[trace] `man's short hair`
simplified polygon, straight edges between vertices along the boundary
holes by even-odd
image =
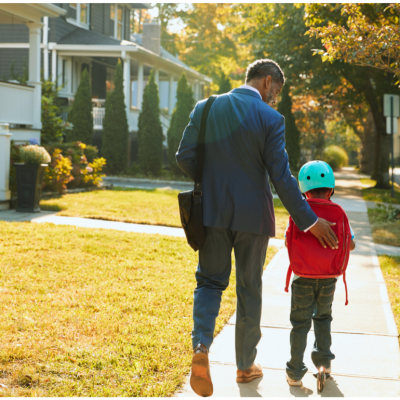
[[[282,83],[282,86],[285,82],[285,77],[283,72],[279,65],[275,61],[268,59],[260,59],[250,64],[246,72],[246,78],[245,82],[247,83],[253,80],[257,80],[266,77],[270,75],[273,81]]]

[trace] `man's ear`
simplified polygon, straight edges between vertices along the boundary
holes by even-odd
[[[269,89],[272,83],[272,78],[269,74],[265,79],[265,85],[266,89]]]

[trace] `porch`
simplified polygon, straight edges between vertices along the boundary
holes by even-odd
[[[64,86],[58,95],[67,100],[70,106],[80,82],[80,78],[83,70],[88,69],[92,86],[93,120],[94,130],[102,130],[105,111],[104,105],[107,93],[114,90],[114,81],[116,64],[121,58],[123,63],[124,91],[128,122],[130,132],[138,131],[138,117],[142,108],[143,93],[149,79],[150,71],[154,68],[156,81],[159,90],[160,104],[160,117],[165,136],[169,127],[171,115],[176,103],[176,96],[177,84],[182,72],[186,73],[188,81],[192,87],[196,102],[204,97],[204,85],[209,81],[204,76],[189,68],[163,58],[146,49],[129,42],[123,42],[119,45],[83,45],[49,44],[53,53],[52,58],[57,60],[53,65],[52,78],[60,86]]]

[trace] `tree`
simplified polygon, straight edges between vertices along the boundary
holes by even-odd
[[[285,118],[285,129],[286,149],[289,157],[289,161],[290,165],[293,170],[297,171],[299,170],[300,154],[300,133],[296,125],[295,117],[292,112],[292,100],[289,92],[290,90],[289,84],[287,81],[283,87],[280,103],[279,101],[278,106],[278,110]]]
[[[341,54],[342,59],[335,61],[333,56],[333,65],[339,65],[343,76],[358,91],[362,93],[372,113],[377,133],[376,136],[374,162],[372,177],[377,181],[376,188],[389,188],[389,169],[390,135],[386,135],[386,123],[383,113],[383,93],[392,93],[399,94],[400,91],[394,87],[395,81],[394,77],[392,73],[387,73],[383,70],[374,66],[359,66],[352,63],[344,63],[345,58]],[[308,25],[315,29],[311,33],[315,34],[318,27],[323,32],[322,28],[334,25],[343,27],[347,22],[345,16],[346,12],[342,13],[343,4],[327,4],[323,6],[315,4],[309,4],[307,8],[306,20]],[[358,9],[361,14],[365,16],[362,18],[379,28],[382,20],[385,18],[395,21],[394,17],[385,17],[385,13],[386,5],[379,3],[372,4],[361,4]],[[372,63],[373,58],[377,63],[377,57],[384,57],[381,52],[376,56],[372,55],[367,59]],[[331,45],[327,44],[327,54],[325,54],[323,60],[327,60]],[[350,19],[351,30],[357,28],[352,25],[353,21]],[[378,42],[373,45],[379,47]],[[312,47],[317,50],[321,47]],[[337,56],[342,53],[336,52]],[[350,33],[346,34],[351,37]],[[343,43],[341,38],[340,43]]]
[[[221,74],[219,82],[218,81],[219,89],[218,94],[223,94],[228,92],[232,89],[230,81],[229,76],[226,76],[222,70]]]
[[[41,135],[41,143],[44,144],[60,143],[62,140],[64,131],[67,127],[59,115],[59,109],[56,104],[56,100],[60,89],[50,80],[43,80],[42,83],[41,110],[41,120],[42,124]]]
[[[114,173],[123,171],[127,165],[127,160],[128,130],[129,132],[123,88],[123,75],[121,62],[119,61],[116,66],[115,83],[115,87],[114,91],[107,94],[105,105],[105,115],[103,123],[102,155],[107,161],[107,169]]]
[[[328,26],[316,27],[311,27],[308,32],[311,36],[315,36],[321,38],[326,51],[316,49],[318,54],[322,55],[323,59],[332,61],[336,59],[341,59],[348,63],[352,63],[356,65],[372,67],[380,69],[393,74],[398,77],[400,82],[400,46],[399,17],[395,14],[400,12],[400,4],[391,4],[382,11],[378,10],[371,14],[368,10],[355,3],[342,4],[341,13],[342,17],[347,16],[347,22],[340,21],[339,23],[331,22]],[[321,3],[309,8],[313,14],[308,17],[311,18],[321,10]],[[368,18],[372,15],[374,18]]]
[[[72,130],[67,135],[67,141],[70,142],[80,141],[86,144],[92,145],[93,131],[92,102],[90,79],[88,71],[85,69],[82,74],[80,83],[77,90],[71,110],[68,115],[68,121],[73,124]]]
[[[177,96],[177,103],[172,115],[171,122],[167,135],[168,141],[168,158],[171,169],[176,173],[182,172],[176,163],[175,155],[182,137],[183,132],[190,120],[189,116],[194,107],[195,100],[194,99],[192,90],[189,84],[187,82],[186,75],[184,72],[178,82],[176,98]]]
[[[160,172],[162,166],[163,154],[163,137],[164,139],[159,113],[159,99],[158,88],[155,82],[154,70],[152,70],[147,84],[144,91],[143,96],[142,110],[139,116],[138,127],[138,163],[143,172],[157,174]]]

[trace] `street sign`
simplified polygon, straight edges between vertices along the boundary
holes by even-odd
[[[390,117],[391,115],[391,98],[393,98],[393,113],[392,117],[399,118],[400,116],[400,108],[399,95],[384,94],[384,116],[386,117]]]
[[[387,133],[391,135],[391,156],[392,178],[391,197],[393,198],[395,197],[394,192],[394,134],[397,133],[397,119],[400,115],[399,95],[384,94],[384,116],[387,117]]]
[[[391,129],[391,119],[390,117],[386,117],[386,133],[388,134],[392,134]],[[398,119],[396,118],[392,118],[393,120],[393,128],[394,134],[397,134],[398,132]]]

